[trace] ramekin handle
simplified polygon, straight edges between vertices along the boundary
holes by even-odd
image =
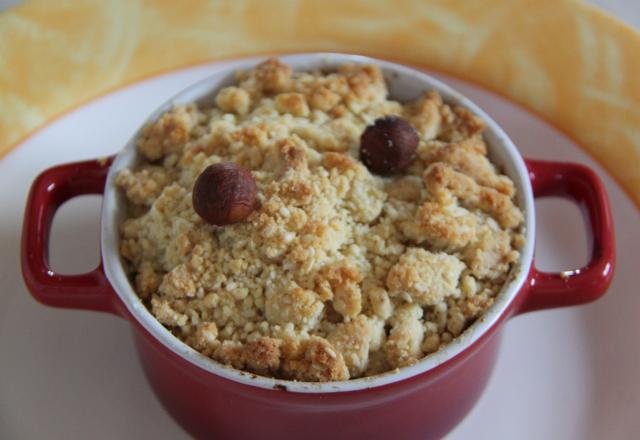
[[[43,172],[37,177],[32,185],[27,201],[22,233],[21,254],[22,273],[27,286],[34,298],[44,304],[55,307],[82,309],[115,313],[115,294],[104,273],[101,261],[96,269],[88,273],[73,275],[64,275],[53,272],[49,264],[49,243],[51,226],[55,213],[62,204],[73,197],[88,194],[103,194],[106,178],[112,158],[102,160],[93,160],[62,165],[51,168]]]
[[[577,305],[587,303],[596,300],[606,292],[612,280],[615,263],[615,240],[610,208],[604,185],[594,171],[580,164],[527,160],[527,166],[535,197],[559,196],[568,198],[579,205],[588,222],[592,246],[590,261],[583,268],[553,273],[538,271],[533,264],[527,295],[518,311],[520,313],[543,309]]]

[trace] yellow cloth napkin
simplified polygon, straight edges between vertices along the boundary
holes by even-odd
[[[447,1],[425,0],[405,1],[327,0],[146,1],[140,0],[95,1],[70,0],[66,1],[30,1],[0,14],[0,154],[4,153],[55,116],[115,88],[170,69],[244,55],[321,50],[360,53],[431,68],[465,79],[505,96],[531,110],[566,133],[602,163],[640,206],[640,35],[622,23],[577,0],[470,0]]]

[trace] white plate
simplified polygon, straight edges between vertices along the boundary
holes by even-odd
[[[19,238],[25,198],[29,185],[38,172],[51,165],[116,153],[150,112],[177,91],[231,63],[219,63],[183,70],[154,78],[103,97],[63,117],[37,133],[0,162],[0,278],[3,290],[0,296],[0,438],[89,438],[96,439],[129,438],[188,438],[164,412],[145,381],[135,355],[128,324],[119,318],[98,313],[48,308],[35,303],[22,283],[19,266]],[[516,318],[508,324],[498,364],[487,390],[477,406],[449,438],[498,438],[541,439],[627,438],[640,430],[640,318],[640,298],[636,286],[637,251],[640,247],[640,214],[630,201],[597,164],[560,133],[514,105],[468,84],[439,76],[479,104],[499,122],[527,157],[579,161],[595,168],[604,179],[610,194],[619,245],[617,271],[611,291],[600,302],[578,308],[540,312]],[[52,249],[53,267],[62,272],[79,272],[92,268],[98,260],[99,199],[89,197],[76,200],[61,210],[54,227]],[[586,232],[576,208],[566,202],[553,200],[538,203],[538,266],[543,269],[569,269],[583,264],[587,256]]]

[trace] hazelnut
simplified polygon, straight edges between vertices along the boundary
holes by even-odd
[[[255,181],[250,171],[239,165],[230,162],[215,164],[208,167],[198,176],[195,182],[192,195],[193,208],[207,223],[215,225],[224,225],[236,223],[245,219],[255,208],[257,190]]]
[[[419,141],[419,137],[415,129],[405,120],[396,116],[386,116],[375,120],[374,124],[367,126],[361,137],[360,144],[360,158],[370,171],[383,175],[395,174],[405,169],[415,157]]]

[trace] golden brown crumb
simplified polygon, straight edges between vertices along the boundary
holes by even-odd
[[[436,304],[448,296],[458,294],[458,280],[465,267],[463,263],[454,256],[443,253],[433,253],[420,248],[409,248],[400,258],[398,262],[390,269],[387,279],[387,286],[391,296],[399,296],[423,306]]]
[[[287,65],[282,63],[278,60],[272,58],[258,65],[255,70],[256,81],[263,92],[268,94],[279,93],[285,91],[291,78],[291,68]]]
[[[292,168],[299,171],[305,171],[308,165],[306,151],[306,147],[302,141],[297,136],[292,136],[291,138],[279,140],[277,144],[277,147],[284,160],[286,168]]]
[[[346,106],[341,104],[335,106],[330,110],[329,111],[329,115],[334,118],[340,118],[347,115],[348,114],[348,110]]]
[[[157,319],[163,324],[170,326],[182,326],[187,323],[188,317],[184,314],[173,309],[167,300],[162,300],[155,296],[151,297],[152,312]]]
[[[423,96],[407,106],[406,111],[409,120],[416,129],[420,132],[423,140],[428,140],[436,138],[440,130],[442,121],[441,110],[443,103],[440,95],[435,92],[431,91],[424,94]]]
[[[284,360],[282,365],[282,369],[285,376],[294,380],[309,381],[332,381],[345,380],[349,378],[349,373],[343,357],[326,339],[311,336],[311,338],[299,341],[285,341],[285,347]]]
[[[262,371],[266,370],[277,371],[280,363],[280,352],[279,347],[280,343],[276,340],[272,338],[263,337],[253,342],[247,344],[245,348],[247,354],[247,358],[246,362],[248,367],[252,370],[257,371]]]
[[[393,311],[393,305],[387,291],[382,287],[369,279],[369,282],[363,284],[363,290],[371,307],[372,312],[380,319],[385,320],[389,318]]]
[[[475,237],[477,228],[478,221],[476,217],[465,209],[450,203],[442,204],[431,202],[425,202],[417,211],[416,215],[415,240],[419,242],[425,241],[435,248],[443,249],[456,250],[464,247]]]
[[[293,93],[282,93],[276,96],[275,101],[276,107],[279,112],[292,114],[293,116],[302,117],[308,116],[309,112],[309,109],[303,94],[291,92]]]
[[[421,348],[424,354],[429,354],[435,352],[439,348],[440,342],[440,338],[438,333],[431,333],[423,339]]]
[[[341,98],[339,94],[325,87],[319,87],[310,94],[309,102],[312,108],[326,112],[330,110],[340,102]]]
[[[159,287],[159,292],[166,296],[175,298],[190,297],[194,297],[196,293],[196,281],[189,267],[185,264],[180,264],[165,275]]]
[[[356,268],[346,263],[341,263],[328,266],[322,271],[322,278],[327,281],[331,291],[332,305],[335,311],[346,317],[354,317],[360,313],[362,305],[362,299],[361,290],[359,285],[362,280],[362,276]]]
[[[323,311],[324,305],[313,291],[303,289],[299,287],[292,287],[281,291],[274,290],[267,293],[265,303],[265,315],[269,323],[282,325],[290,323],[308,331],[317,325]]]
[[[280,341],[274,339],[269,337],[261,337],[254,341],[244,344],[228,341],[218,344],[213,356],[221,362],[232,366],[239,369],[245,369],[252,372],[260,374],[268,374],[279,369],[281,360]]]
[[[416,203],[420,201],[422,197],[422,190],[424,186],[420,180],[414,176],[409,176],[407,177],[399,178],[386,185],[385,190],[388,195],[393,198],[404,201]]]
[[[424,335],[424,330],[420,320],[423,313],[418,304],[404,304],[397,309],[392,318],[392,327],[387,340],[384,346],[387,360],[392,367],[396,368],[410,365],[416,362],[420,356],[421,352],[421,346]]]
[[[514,204],[510,197],[491,188],[483,187],[477,184],[471,177],[455,170],[450,166],[440,161],[431,165],[424,173],[424,180],[427,187],[434,196],[440,199],[446,196],[446,192],[448,191],[467,205],[474,208],[478,208],[494,217],[503,228],[514,228],[522,223],[522,213]]]
[[[249,93],[244,89],[237,87],[225,87],[219,91],[216,97],[216,104],[222,111],[235,113],[239,115],[245,115],[250,111],[251,99]]]
[[[447,122],[440,135],[445,141],[456,141],[471,137],[482,132],[485,127],[485,123],[479,116],[475,115],[465,108],[460,106],[456,106],[452,109],[448,106],[442,106],[441,109],[442,118]]]
[[[511,253],[510,238],[508,233],[496,227],[485,226],[479,232],[477,236],[471,244],[465,251],[463,257],[474,276],[480,278],[495,279],[505,274],[510,263],[514,261]]]
[[[213,322],[206,322],[198,324],[194,339],[194,347],[200,350],[209,349],[215,348],[219,342],[217,338],[218,336],[218,330],[216,324]]]
[[[329,152],[323,155],[323,166],[329,170],[334,168],[338,169],[341,173],[345,173],[346,171],[353,170],[357,169],[357,164],[355,160],[350,156],[339,153]]]
[[[350,377],[358,377],[367,367],[370,343],[373,336],[372,331],[367,319],[364,315],[359,315],[358,317],[350,321],[338,325],[329,335],[327,339],[342,355],[349,370]]]
[[[145,299],[157,292],[159,286],[161,281],[159,275],[155,271],[150,263],[144,260],[139,266],[138,273],[135,280],[136,284],[136,290],[141,298]]]
[[[358,103],[357,109],[361,102],[368,103],[379,100],[383,100],[386,94],[386,88],[382,74],[379,68],[373,65],[349,64],[343,64],[337,71],[346,78],[350,93],[345,97],[351,108],[355,109],[353,104]]]
[[[437,149],[430,154],[428,158],[428,162],[444,162],[450,164],[459,171],[473,178],[480,185],[490,187],[495,189],[501,193],[511,197],[515,191],[512,181],[507,177],[502,175],[498,175],[494,167],[485,156],[486,152],[484,148],[476,148],[477,143],[470,143],[471,138],[460,142],[451,143]],[[482,144],[481,140],[477,141]]]
[[[156,122],[149,125],[144,128],[141,136],[138,141],[138,150],[144,157],[152,161],[162,158],[168,153],[175,152],[179,152],[189,138],[189,133],[197,121],[196,109],[192,106],[186,107],[178,107],[162,115]]]
[[[134,173],[127,169],[123,170],[116,178],[116,184],[125,190],[127,198],[132,204],[150,206],[159,195],[163,188],[171,182],[171,178],[164,168],[156,166],[147,166]]]

